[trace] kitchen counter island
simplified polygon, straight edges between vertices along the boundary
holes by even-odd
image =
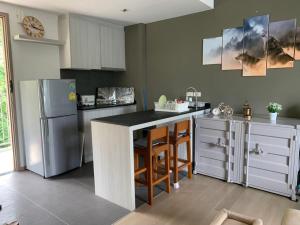
[[[193,117],[204,114],[208,110],[204,108],[199,108],[198,110],[192,109],[186,112],[180,113],[160,112],[156,112],[152,110],[148,111],[130,113],[122,115],[102,118],[92,120],[92,139],[93,147],[94,169],[95,191],[96,195],[125,208],[131,211],[135,209],[135,193],[134,170],[134,154],[133,132],[143,128],[175,122],[181,120],[188,119],[193,123]]]

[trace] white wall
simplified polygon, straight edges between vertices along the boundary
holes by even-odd
[[[59,49],[57,46],[50,46],[39,44],[14,41],[12,37],[16,34],[24,33],[22,25],[18,22],[17,15],[21,13],[24,16],[28,15],[37,17],[43,24],[45,28],[45,38],[54,39],[58,39],[58,15],[53,13],[12,5],[0,2],[0,12],[4,12],[9,14],[12,55],[13,74],[15,90],[18,136],[20,156],[21,166],[25,166],[25,157],[23,145],[23,134],[22,123],[21,108],[19,88],[19,82],[22,80],[27,80],[45,78],[60,78]]]
[[[202,2],[208,6],[212,9],[214,9],[214,0],[201,0],[201,2]]]

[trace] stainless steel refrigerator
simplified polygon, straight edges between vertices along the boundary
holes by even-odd
[[[26,168],[46,178],[60,174],[80,166],[80,155],[77,113],[75,80],[47,79],[44,80],[20,81],[20,90],[22,110],[23,129],[26,160]]]

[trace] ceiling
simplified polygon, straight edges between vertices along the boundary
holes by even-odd
[[[98,17],[111,20],[118,21],[122,24],[126,25],[140,23],[148,23],[171,18],[208,10],[214,8],[214,0],[2,0],[2,1],[14,4],[57,12],[60,13],[64,13],[68,12],[81,14]],[[122,12],[123,9],[127,9],[127,12]]]

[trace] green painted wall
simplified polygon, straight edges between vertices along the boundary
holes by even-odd
[[[157,99],[161,94],[166,94],[168,98],[174,98],[178,96],[183,96],[187,87],[193,86],[201,90],[203,95],[202,100],[211,102],[215,106],[220,102],[224,102],[231,105],[237,113],[240,111],[243,103],[247,100],[253,105],[255,114],[266,114],[265,105],[272,101],[276,101],[282,104],[284,108],[281,116],[300,117],[300,61],[296,62],[294,69],[276,69],[268,70],[267,77],[242,77],[241,71],[222,71],[220,65],[202,66],[202,39],[221,35],[224,28],[236,27],[243,25],[243,19],[251,16],[269,14],[272,21],[296,18],[300,26],[300,0],[218,0],[214,10],[213,10],[153,23],[146,25],[145,37],[146,45],[145,67],[147,71],[143,74],[136,74],[130,77],[130,69],[125,75],[125,80],[128,77],[139,79],[143,78],[146,82],[147,87],[149,107],[153,107],[153,101]],[[126,44],[127,59],[127,68],[140,67],[132,59],[135,57],[130,56],[130,50]],[[130,36],[126,35],[126,39],[130,39]]]
[[[143,93],[146,88],[146,24],[138,24],[134,25],[125,27],[125,32],[126,40],[125,38],[126,60],[126,72],[121,76],[119,81],[121,86],[132,86],[135,88],[135,92],[138,110],[142,110],[144,105],[144,100]]]

